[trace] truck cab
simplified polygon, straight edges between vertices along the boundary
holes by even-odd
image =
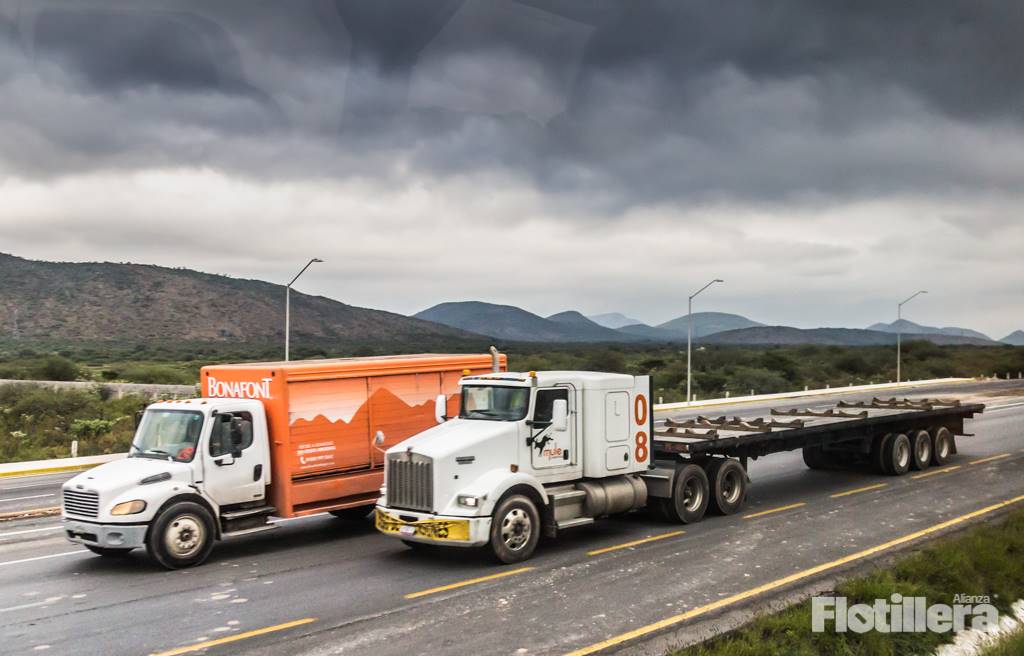
[[[385,484],[377,506],[376,525],[381,532],[401,539],[411,546],[428,543],[467,547],[489,545],[499,562],[516,562],[530,557],[542,532],[553,536],[560,530],[593,522],[598,517],[644,507],[647,488],[639,476],[650,468],[650,378],[608,373],[557,371],[550,372],[496,373],[462,377],[459,415],[445,418],[439,401],[437,412],[442,423],[386,450]]]
[[[271,472],[267,421],[262,402],[249,399],[201,398],[182,401],[161,402],[149,405],[141,417],[127,458],[107,463],[72,478],[62,486],[64,528],[69,539],[101,555],[117,556],[145,546],[156,560],[169,567],[180,567],[206,559],[215,539],[240,530],[240,521],[273,511],[265,506]]]

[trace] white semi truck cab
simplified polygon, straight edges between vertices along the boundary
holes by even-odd
[[[597,518],[646,506],[650,481],[663,480],[651,464],[653,425],[649,377],[596,372],[554,371],[476,375],[462,378],[460,414],[389,449],[386,453],[385,484],[377,506],[376,525],[381,532],[401,539],[411,546],[434,544],[469,547],[488,545],[500,562],[518,562],[531,556],[542,532],[552,536],[563,529],[591,523]]]

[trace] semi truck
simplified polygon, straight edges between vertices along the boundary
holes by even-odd
[[[507,358],[493,349],[489,354],[460,355],[428,354],[208,366],[200,371],[201,398],[154,402],[141,414],[128,456],[81,473],[62,485],[62,520],[67,538],[102,556],[122,556],[137,548],[146,548],[152,558],[169,570],[199,564],[208,557],[216,540],[275,529],[274,518],[292,518],[327,512],[343,518],[366,517],[372,510],[383,479],[383,450],[437,423],[437,413],[457,412],[460,405],[458,380],[464,376],[506,369]]]
[[[654,423],[649,377],[595,372],[554,371],[473,375],[462,378],[459,414],[387,450],[384,485],[375,512],[376,529],[415,548],[431,545],[486,548],[501,563],[514,563],[531,557],[542,534],[550,537],[608,516],[649,508],[666,520],[686,524],[700,521],[708,511],[726,515],[738,512],[744,504],[750,481],[747,472],[749,460],[775,453],[800,449],[806,465],[815,469],[866,463],[884,474],[897,475],[945,463],[956,451],[955,436],[964,434],[964,421],[983,411],[985,406],[952,400],[873,399],[869,402],[841,402],[825,409],[785,409],[755,418],[703,417]]]

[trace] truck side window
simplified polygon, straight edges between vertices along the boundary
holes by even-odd
[[[211,431],[209,450],[211,458],[230,454],[232,450],[230,422],[216,420]],[[239,450],[243,450],[249,447],[253,443],[252,415],[248,412],[236,412],[232,414],[241,420],[242,440]]]
[[[542,389],[537,392],[534,415],[534,422],[550,422],[552,419],[554,401],[559,399],[568,401],[568,388],[556,388],[554,389]]]

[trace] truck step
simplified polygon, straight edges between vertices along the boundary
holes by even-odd
[[[558,521],[557,523],[558,531],[594,523],[594,518],[590,517],[580,517],[571,519]]]
[[[254,534],[276,529],[279,526],[276,524],[267,524],[259,526],[222,533],[222,537],[234,537]]]
[[[228,522],[248,518],[256,517],[264,515],[270,515],[276,512],[276,508],[272,506],[267,505],[253,508],[246,508],[237,510],[222,512],[221,516],[223,520]]]
[[[582,490],[571,488],[572,489],[561,490],[549,494],[549,498],[554,506],[558,506],[576,504],[580,503],[586,496],[586,492]]]

